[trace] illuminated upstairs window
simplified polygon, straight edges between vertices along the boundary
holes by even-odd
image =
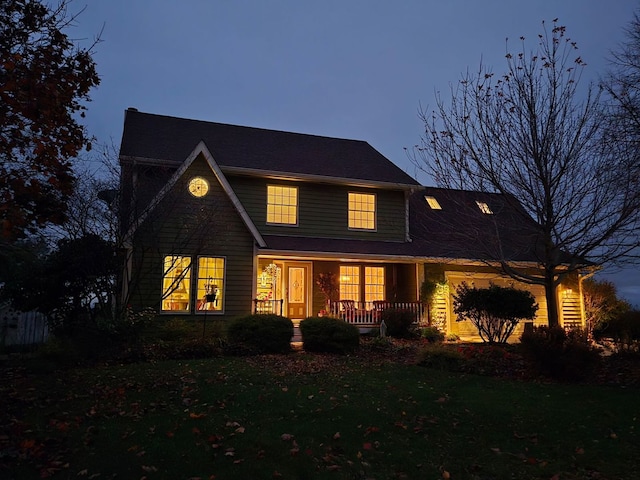
[[[269,185],[267,188],[267,223],[271,224],[290,225],[297,225],[298,197],[298,189],[295,187],[279,186]]]
[[[424,197],[427,202],[427,203],[432,210],[441,210],[442,208],[441,206],[435,197],[431,196],[426,196]]]
[[[376,199],[374,194],[349,193],[348,202],[348,225],[350,229],[375,230],[376,227],[375,222]]]
[[[485,214],[493,214],[493,213],[489,206],[486,202],[476,201],[476,203],[481,212]]]

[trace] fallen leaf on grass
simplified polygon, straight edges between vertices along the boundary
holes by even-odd
[[[364,436],[366,436],[372,433],[376,433],[380,431],[379,427],[373,426],[369,426],[365,431]]]
[[[284,441],[289,441],[293,439],[294,437],[295,436],[287,433],[281,435],[281,439]]]
[[[144,471],[149,473],[153,472],[157,472],[158,469],[154,466],[149,466],[143,465],[142,468]]]
[[[340,432],[336,432],[333,436],[333,439],[336,440],[340,438],[341,436]]]

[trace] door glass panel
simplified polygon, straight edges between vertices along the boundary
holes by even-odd
[[[289,303],[304,303],[304,298],[305,284],[304,273],[305,269],[297,267],[289,267],[289,278],[288,299]]]

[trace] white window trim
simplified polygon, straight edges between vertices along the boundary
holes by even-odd
[[[378,223],[377,218],[378,210],[377,201],[377,197],[376,193],[365,192],[359,191],[349,191],[347,198],[347,220],[348,230],[351,231],[372,232],[376,232]],[[349,224],[349,211],[350,213],[349,204],[349,194],[364,195],[368,195],[373,196],[374,200],[374,218],[373,220],[374,224],[374,228],[365,228],[351,227]]]
[[[266,207],[265,217],[265,221],[266,225],[284,226],[293,227],[297,227],[299,224],[299,207],[300,203],[299,188],[298,186],[287,185],[281,184],[267,184],[267,191],[265,207]],[[268,219],[269,193],[269,187],[279,187],[290,188],[295,189],[296,193],[296,223],[291,223],[269,222]]]
[[[195,274],[194,291],[195,289],[194,298],[194,313],[201,315],[223,315],[225,311],[226,305],[227,290],[226,289],[227,276],[226,272],[227,268],[227,256],[205,255],[198,255],[196,258],[196,269],[194,269]],[[199,258],[219,258],[224,260],[223,275],[223,283],[222,287],[223,295],[221,310],[197,310],[197,306],[198,298],[196,298],[198,292],[199,266]]]

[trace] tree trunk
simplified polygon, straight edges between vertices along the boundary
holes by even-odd
[[[558,304],[556,292],[556,285],[553,271],[545,271],[545,294],[547,303],[548,323],[549,327],[559,326]]]

